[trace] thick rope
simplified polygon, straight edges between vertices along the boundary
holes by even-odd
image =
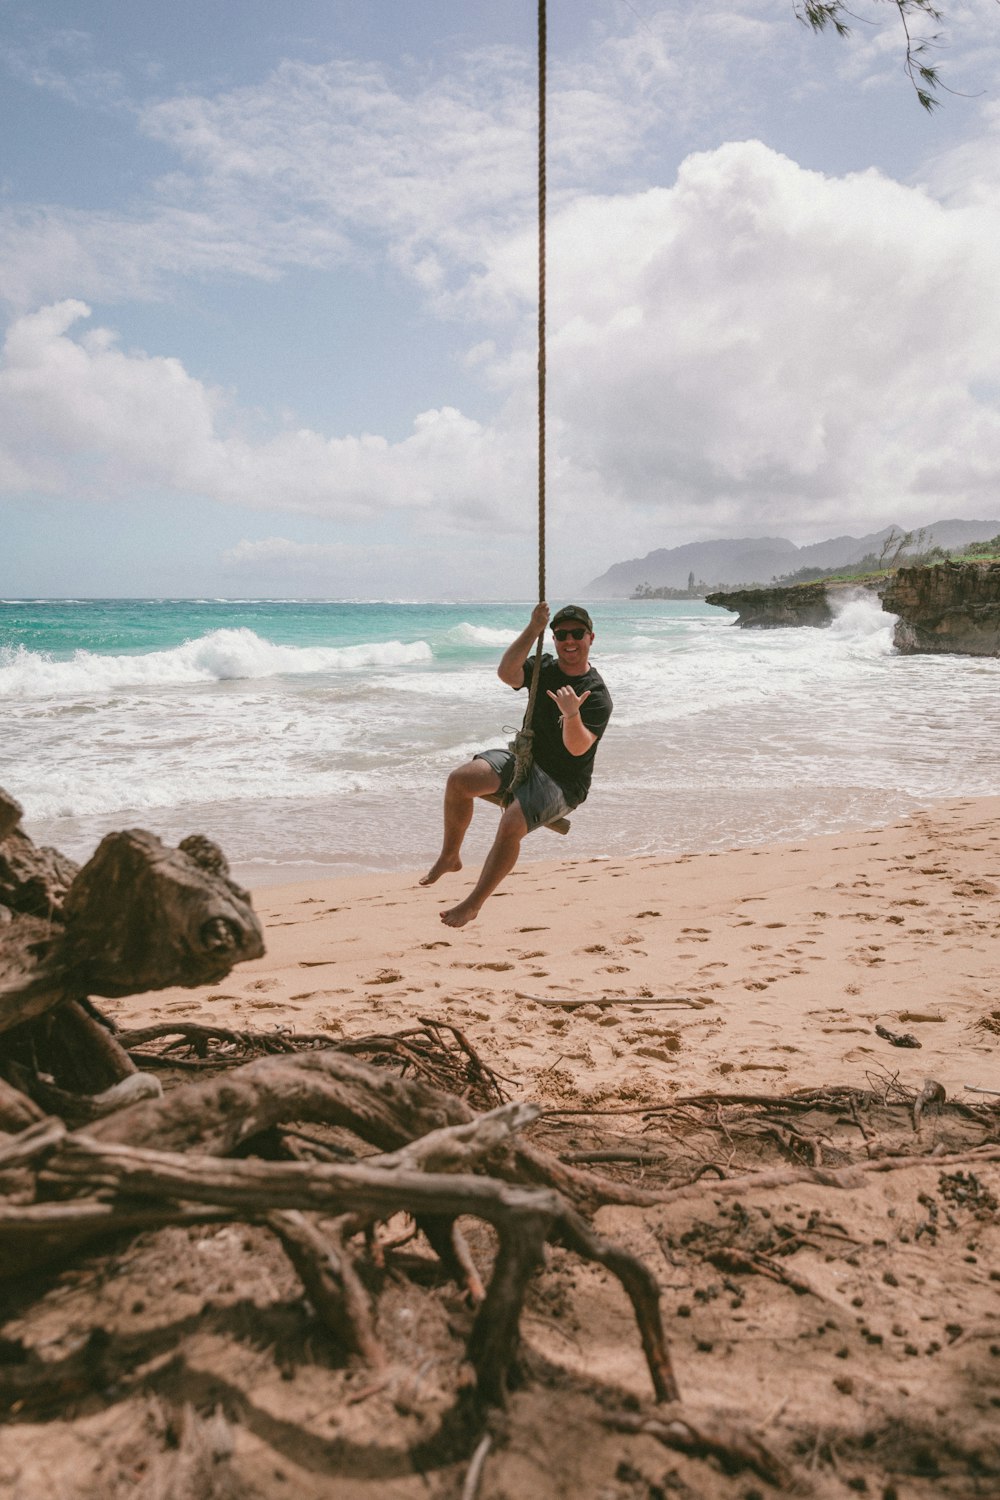
[[[545,560],[546,420],[546,124],[547,23],[546,18],[546,0],[538,0],[538,328],[537,332],[538,354],[538,601],[543,602],[546,596]]]
[[[546,597],[545,561],[546,447],[546,163],[547,28],[546,0],[538,0],[537,11],[538,36],[537,57],[538,94],[538,155],[537,178],[538,220],[538,321],[537,327],[538,485],[538,598],[541,603]],[[510,786],[503,798],[504,806],[509,805],[517,787],[523,783],[531,769],[534,731],[530,728],[538,692],[544,639],[544,631],[538,639],[528,701],[522,727],[511,744],[515,757],[515,767]]]

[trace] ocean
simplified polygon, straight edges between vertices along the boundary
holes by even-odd
[[[438,850],[445,774],[479,748],[505,743],[520,723],[525,702],[496,679],[498,657],[529,618],[530,604],[221,600],[83,600],[0,600],[0,783],[22,803],[29,835],[82,862],[112,828],[146,827],[172,845],[189,832],[204,832],[222,845],[238,878],[252,887],[329,875],[428,867]],[[719,850],[882,824],[939,799],[999,792],[997,714],[1000,660],[896,655],[891,644],[892,619],[867,597],[849,602],[829,629],[738,630],[727,612],[696,601],[616,601],[591,605],[597,635],[591,657],[612,690],[616,710],[598,755],[592,792],[564,838],[542,829],[525,843],[522,859],[593,858]],[[483,803],[466,843],[466,864],[482,858],[498,813]]]

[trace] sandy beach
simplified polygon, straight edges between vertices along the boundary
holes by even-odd
[[[620,1287],[599,1267],[552,1248],[522,1318],[524,1378],[499,1417],[473,1487],[470,1448],[441,1449],[439,1427],[461,1377],[463,1315],[455,1292],[389,1276],[381,1293],[378,1331],[391,1363],[381,1378],[327,1350],[292,1271],[263,1225],[161,1230],[65,1272],[42,1297],[9,1310],[4,1335],[59,1350],[97,1321],[123,1346],[165,1351],[106,1395],[87,1397],[37,1425],[25,1414],[0,1437],[0,1474],[19,1496],[261,1497],[530,1500],[760,1500],[765,1493],[914,1500],[995,1495],[1000,1478],[1000,1181],[997,1106],[1000,1102],[1000,797],[938,803],[888,827],[789,845],[674,858],[574,859],[568,841],[553,859],[517,869],[471,927],[447,930],[437,914],[469,886],[472,869],[421,889],[416,872],[256,890],[268,953],[211,987],[103,1002],[123,1026],[192,1021],[342,1038],[400,1032],[425,1018],[457,1027],[514,1096],[546,1107],[533,1138],[561,1157],[658,1195],[657,1201],[600,1207],[596,1227],[645,1261],[657,1278],[685,1418],[722,1444],[680,1453],[663,1438],[634,1321]],[[485,1266],[492,1251],[483,1226],[471,1220],[469,1246]]]
[[[460,1026],[487,1058],[499,1059],[514,1091],[540,1101],[658,1100],[666,1093],[718,1087],[721,1078],[777,1092],[838,1082],[862,1086],[868,1070],[888,1067],[918,1087],[929,1073],[954,1097],[967,1085],[1000,1088],[992,1013],[1000,1010],[1000,798],[946,802],[883,829],[814,839],[800,844],[674,858],[572,859],[572,839],[548,841],[568,857],[518,867],[474,923],[457,931],[442,926],[438,913],[469,889],[474,867],[421,889],[416,871],[254,891],[254,903],[266,930],[267,955],[234,971],[222,985],[199,991],[169,991],[107,1004],[136,1025],[198,1015],[221,1024],[351,1034],[397,1029],[428,1014]],[[876,1024],[919,1039],[921,1049],[901,1050],[875,1034]],[[629,997],[675,1002],[667,1007],[624,1003]],[[559,1008],[552,1001],[619,1002]]]

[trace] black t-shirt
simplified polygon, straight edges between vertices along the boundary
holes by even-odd
[[[564,791],[568,801],[576,805],[584,801],[589,790],[596,751],[613,709],[611,697],[600,674],[590,666],[584,674],[572,676],[566,674],[553,656],[547,653],[541,657],[541,675],[530,728],[534,730],[533,759]],[[588,689],[590,694],[582,706],[581,715],[584,724],[598,739],[580,756],[572,755],[564,746],[559,709],[546,694],[568,684],[579,695]],[[524,665],[525,688],[530,688],[536,662],[532,656]]]

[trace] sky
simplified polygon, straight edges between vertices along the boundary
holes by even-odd
[[[32,0],[0,0],[0,597],[150,596],[533,599],[537,586],[536,0]],[[615,562],[709,537],[784,536],[798,543],[1000,513],[1000,9],[994,0],[944,0],[935,61],[949,90],[933,115],[921,109],[906,74],[898,13],[886,0],[855,0],[850,38],[813,34],[796,20],[794,0],[548,0],[546,593],[567,598]]]

